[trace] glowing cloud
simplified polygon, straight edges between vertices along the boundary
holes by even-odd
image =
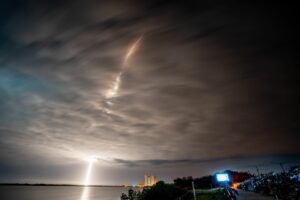
[[[111,88],[107,91],[106,98],[111,98],[116,96],[119,89],[121,80],[122,72],[120,72],[117,76],[113,83]]]

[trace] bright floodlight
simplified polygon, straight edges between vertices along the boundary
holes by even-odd
[[[229,175],[225,173],[221,173],[223,174],[216,174],[217,181],[222,182],[228,182],[229,180]]]

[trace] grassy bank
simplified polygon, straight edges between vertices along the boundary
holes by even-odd
[[[225,197],[223,189],[218,188],[216,189],[206,189],[204,190],[200,189],[196,190],[196,194],[197,200],[226,200],[226,197]]]

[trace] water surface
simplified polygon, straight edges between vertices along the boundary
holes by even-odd
[[[68,186],[0,186],[0,199],[3,200],[120,200],[121,193],[127,193],[128,188],[118,187],[90,187]]]

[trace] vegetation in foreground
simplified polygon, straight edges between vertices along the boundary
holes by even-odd
[[[207,175],[209,176],[205,176],[198,178],[194,178],[190,176],[189,177],[177,178],[174,181],[175,186],[178,186],[179,188],[188,189],[188,190],[192,189],[192,182],[194,182],[195,188],[200,189],[207,189],[216,188],[220,187],[219,181],[218,183],[214,175]],[[247,172],[240,172],[228,170],[227,170],[222,173],[227,173],[230,177],[230,186],[232,183],[241,182],[242,182],[252,177],[253,177],[253,175]]]
[[[199,200],[222,200],[237,199],[234,197],[236,196],[232,194],[232,191],[230,192],[231,194],[227,193],[229,192],[227,189],[223,188],[215,188],[213,189],[200,189],[196,190],[196,199]],[[192,200],[192,199],[193,198],[189,199]],[[230,189],[229,187],[228,189]]]
[[[153,186],[148,188],[144,188],[142,192],[136,192],[131,189],[128,191],[128,195],[122,194],[121,199],[122,200],[173,200],[179,198],[177,197],[181,197],[181,200],[190,200],[191,194],[187,191],[178,187],[173,184],[167,184],[162,181],[159,181],[158,183]]]
[[[131,189],[128,191],[128,195],[122,194],[121,199],[122,200],[193,200],[193,195],[192,191],[179,188],[173,184],[167,184],[161,181],[152,187],[146,188],[141,192],[136,192]],[[200,189],[196,190],[196,196],[197,200],[225,200],[234,199],[230,197],[229,197],[227,192],[225,188],[216,188],[214,189]]]
[[[167,184],[162,181],[151,187],[144,188],[142,192],[136,192],[132,190],[129,190],[128,195],[122,193],[121,200],[193,200],[192,183],[193,182],[196,189],[196,194],[197,200],[222,200],[235,199],[235,195],[232,189],[228,188],[219,188],[223,186],[216,180],[214,175],[210,175],[199,178],[188,177],[178,178],[174,180],[174,184]],[[232,183],[244,181],[254,176],[247,172],[239,172],[227,170],[223,172],[226,173],[231,177],[231,181],[227,184],[231,185]]]

